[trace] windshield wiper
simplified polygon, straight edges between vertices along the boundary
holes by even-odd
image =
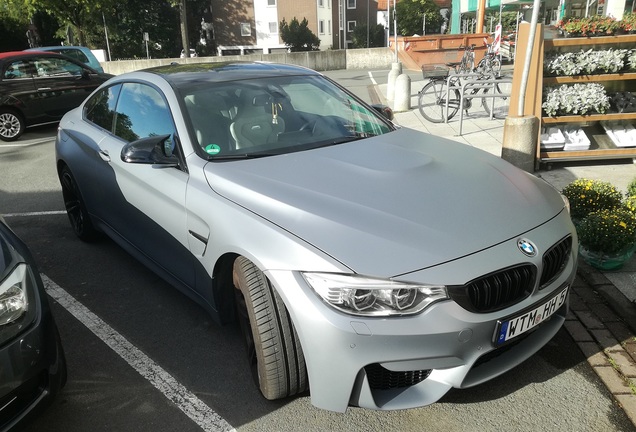
[[[240,160],[247,159],[255,159],[264,157],[275,156],[282,154],[280,153],[255,153],[251,154],[240,154],[218,155],[212,156],[207,160],[214,161]]]

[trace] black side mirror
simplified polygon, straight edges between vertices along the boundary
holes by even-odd
[[[379,113],[384,117],[389,120],[393,120],[394,118],[394,114],[391,108],[388,106],[381,104],[373,104],[372,107]]]
[[[179,158],[174,154],[175,142],[171,133],[166,135],[161,135],[144,138],[128,143],[122,148],[121,155],[121,159],[127,163],[150,164],[156,164],[168,167],[179,167]]]
[[[78,76],[77,74],[77,79],[89,79],[90,77],[90,71],[86,69],[81,69],[81,72]]]

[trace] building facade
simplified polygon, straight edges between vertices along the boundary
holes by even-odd
[[[541,1],[540,22],[546,25],[554,25],[565,16],[572,17],[584,17],[594,15],[611,16],[620,20],[625,12],[633,12],[636,5],[636,1],[632,0],[548,0]],[[466,23],[473,18],[479,4],[479,0],[452,0],[451,32],[456,34],[461,33],[475,33],[478,32]],[[534,2],[530,0],[486,0],[486,7],[489,12],[494,13],[501,11],[517,11],[521,14],[521,18],[530,21]],[[490,31],[487,26],[486,32]]]
[[[309,28],[320,40],[320,50],[341,49],[350,46],[352,33],[356,26],[363,24],[372,26],[376,24],[377,0],[211,0],[213,36],[218,55],[241,54],[260,52],[268,53],[286,49],[280,37],[279,24],[283,19],[289,23],[294,18],[301,22],[307,18]]]

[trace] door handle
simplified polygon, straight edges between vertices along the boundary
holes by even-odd
[[[101,159],[106,162],[110,162],[111,160],[108,151],[105,150],[101,150],[98,152]]]
[[[42,87],[37,89],[39,91],[48,91],[52,89],[49,87]]]

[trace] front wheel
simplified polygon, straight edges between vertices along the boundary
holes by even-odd
[[[239,318],[247,346],[248,358],[254,379],[265,398],[272,400],[287,397],[306,391],[308,387],[307,375],[304,357],[298,336],[283,301],[264,274],[250,261],[243,257],[239,257],[234,261],[233,275]]]
[[[18,139],[23,134],[25,127],[25,122],[19,114],[12,109],[2,108],[0,111],[0,140],[7,141],[13,141]]]
[[[477,71],[483,75],[498,77],[501,75],[501,63],[499,57],[495,56],[490,57],[486,56],[479,62],[477,67]]]
[[[419,94],[418,99],[419,111],[424,118],[434,123],[441,123],[445,121],[446,97],[446,80],[432,80],[423,87]],[[451,88],[448,94],[448,119],[451,119],[457,112],[459,108],[460,94],[457,89]]]

